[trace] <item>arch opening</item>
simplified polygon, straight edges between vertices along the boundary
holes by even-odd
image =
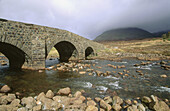
[[[0,68],[9,67],[9,61],[7,57],[2,53],[0,51]]]
[[[94,51],[91,47],[87,47],[85,51],[85,59],[88,59],[89,56],[93,56],[94,55]]]
[[[62,41],[60,42],[59,42],[54,46],[57,51],[58,51],[59,57],[59,61],[62,62],[67,62],[71,59],[73,58],[77,58],[78,56],[78,52],[75,46],[71,43],[67,41]]]
[[[6,56],[8,58],[9,62],[9,68],[12,69],[21,69],[22,65],[24,64],[26,56],[25,58],[25,56],[26,54],[20,49],[15,46],[8,43],[0,42],[0,52]]]

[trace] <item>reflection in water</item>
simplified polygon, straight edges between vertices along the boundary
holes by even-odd
[[[88,73],[81,75],[77,72],[66,72],[50,70],[50,71],[46,70],[41,73],[37,71],[24,70],[20,71],[11,71],[7,68],[1,68],[0,73],[0,81],[1,85],[6,84],[13,88],[13,92],[20,92],[27,96],[30,95],[35,95],[41,92],[45,92],[50,89],[51,89],[55,92],[56,92],[61,88],[65,87],[69,87],[72,89],[73,93],[78,90],[84,89],[86,91],[87,95],[88,96],[93,97],[91,98],[98,96],[98,97],[102,97],[105,95],[110,95],[112,96],[117,93],[120,97],[125,98],[131,98],[139,96],[144,96],[144,95],[148,96],[152,94],[157,96],[161,98],[166,98],[170,99],[169,95],[170,91],[169,92],[170,82],[169,77],[165,78],[160,78],[160,74],[164,74],[168,75],[169,71],[161,69],[160,65],[153,64],[145,66],[146,67],[134,67],[134,64],[138,64],[142,61],[136,60],[124,60],[120,62],[109,61],[105,60],[94,60],[90,61],[84,61],[83,63],[95,64],[97,65],[90,67],[92,68],[103,72],[110,71],[112,75],[105,77],[99,77],[94,74],[92,75],[94,76],[89,76]],[[127,67],[119,69],[115,69],[111,67],[108,67],[107,64],[118,65],[124,65]],[[47,60],[47,62],[46,66],[48,67],[52,64],[54,64],[58,63],[57,60]],[[118,72],[123,72],[123,70],[127,70],[129,71],[128,76],[119,75]],[[142,76],[137,73],[136,70],[141,70],[144,75]],[[95,68],[98,66],[102,67],[101,69]],[[159,62],[161,61],[156,61]]]

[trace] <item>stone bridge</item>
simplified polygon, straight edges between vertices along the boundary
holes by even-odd
[[[67,61],[71,59],[71,58],[78,59],[84,59],[88,56],[91,55],[95,56],[99,50],[103,49],[103,46],[100,44],[87,39],[75,34],[68,31],[49,27],[30,24],[13,21],[2,19],[0,19],[0,52],[4,54],[9,60],[10,68],[24,68],[37,69],[41,69],[45,68],[45,61],[47,57],[48,54],[52,48],[53,47],[55,47],[59,54],[59,57],[60,61]]]

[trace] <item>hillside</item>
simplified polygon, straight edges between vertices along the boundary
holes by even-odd
[[[166,33],[170,32],[170,30],[167,30],[158,32],[151,33],[156,37],[160,37],[164,34],[168,34]]]
[[[107,31],[100,35],[93,40],[98,41],[105,41],[120,40],[130,40],[141,39],[154,37],[154,35],[149,32],[139,28],[122,28],[118,29],[115,29]]]

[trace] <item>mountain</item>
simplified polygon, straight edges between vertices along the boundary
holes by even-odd
[[[107,31],[95,38],[94,41],[106,41],[121,40],[126,40],[141,39],[154,37],[154,35],[147,31],[139,28],[118,28],[120,29],[115,29]]]
[[[170,32],[170,30],[167,30],[158,32],[151,33],[156,37],[160,37],[164,34],[168,34],[166,33]]]

